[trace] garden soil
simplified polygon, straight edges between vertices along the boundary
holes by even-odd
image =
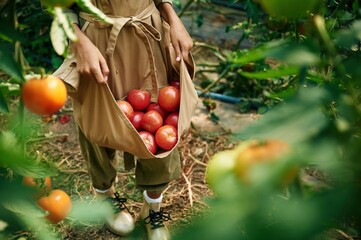
[[[214,112],[219,118],[218,122],[212,122],[209,111],[203,106],[201,98],[192,120],[192,124],[188,132],[184,134],[179,145],[183,170],[180,178],[169,185],[164,194],[164,209],[171,214],[172,221],[168,222],[168,226],[173,233],[190,223],[196,217],[208,210],[206,199],[214,197],[205,180],[205,171],[207,162],[216,152],[231,148],[237,143],[228,141],[230,134],[244,127],[256,119],[258,115],[250,113],[246,114],[239,113],[235,105],[220,102],[216,101],[217,106]],[[47,161],[55,165],[59,175],[52,177],[53,187],[62,189],[68,193],[73,200],[86,202],[94,200],[94,194],[87,171],[87,164],[81,153],[77,138],[75,122],[72,114],[69,102],[66,109],[50,118],[39,119],[43,134],[38,137],[29,140],[29,151]],[[115,236],[102,225],[90,225],[76,224],[68,218],[66,221],[55,226],[60,231],[62,239],[127,239]],[[135,187],[134,171],[126,172],[120,160],[116,189],[120,194],[128,199],[128,206],[136,220],[143,201],[141,193]],[[130,238],[143,239],[145,232],[144,226],[138,220],[136,230]],[[119,157],[121,160],[123,154],[119,153]]]

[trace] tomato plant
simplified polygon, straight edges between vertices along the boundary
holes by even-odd
[[[168,125],[164,125],[158,129],[155,135],[155,140],[158,146],[163,149],[166,150],[171,150],[176,144],[178,140],[178,137],[177,130],[174,126]]]
[[[137,89],[132,89],[134,90],[130,90],[127,95],[127,101],[131,104],[134,109],[134,110],[139,111],[145,110],[149,105],[151,100],[151,94],[149,91]]]
[[[67,91],[64,83],[57,77],[50,75],[42,79],[33,78],[25,82],[22,89],[22,97],[25,107],[30,111],[37,114],[42,115],[49,115],[53,114],[61,109],[65,103],[67,99]]]
[[[158,102],[161,107],[167,111],[172,112],[176,111],[179,109],[180,103],[180,93],[178,88],[171,86],[167,86],[160,89],[158,97]]]
[[[154,110],[150,110],[150,111],[145,113],[142,118],[141,125],[142,128],[147,131],[153,134],[163,125],[163,119],[161,115],[156,111]]]
[[[71,200],[67,193],[62,190],[58,189],[51,191],[49,195],[41,198],[37,202],[40,207],[48,212],[46,219],[53,223],[57,223],[61,221],[66,218],[69,213],[70,213],[72,204]]]
[[[134,110],[131,104],[128,102],[124,100],[117,100],[117,103],[119,107],[130,121],[132,119],[134,114]]]
[[[151,103],[146,110],[147,112],[151,110],[155,110],[156,111],[162,116],[163,120],[165,120],[169,113],[161,107],[160,106],[158,103]]]
[[[179,116],[179,112],[173,112],[172,114],[171,112],[165,120],[164,123],[166,125],[171,125],[175,127],[176,128],[178,128],[178,122]]]
[[[140,131],[139,134],[144,142],[149,151],[153,154],[155,154],[157,152],[157,148],[158,148],[156,143],[154,135],[146,131]]]
[[[39,198],[50,191],[52,186],[51,178],[49,177],[45,177],[45,179],[36,179],[32,177],[26,176],[24,176],[23,179],[23,183],[24,185],[36,188],[36,189],[38,193],[33,197],[38,198]]]

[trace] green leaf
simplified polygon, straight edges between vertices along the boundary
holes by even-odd
[[[9,112],[9,108],[6,101],[5,97],[3,95],[2,91],[0,91],[0,111],[7,113]]]
[[[280,139],[292,143],[301,142],[311,138],[324,129],[328,121],[321,111],[321,106],[323,102],[328,97],[328,93],[326,90],[316,89],[303,89],[295,98],[280,105],[279,105],[272,109],[261,118],[234,135],[235,139],[248,139],[252,138],[269,139],[267,138],[276,139]]]
[[[278,78],[286,76],[295,75],[299,72],[299,68],[298,67],[290,66],[285,66],[275,69],[270,69],[266,71],[260,72],[249,72],[239,71],[238,73],[243,76],[250,78],[257,79],[261,79]]]
[[[351,27],[347,29],[343,29],[337,32],[336,35],[335,42],[342,47],[346,48],[350,48],[354,45],[361,41],[361,20],[357,20],[352,23]]]
[[[112,24],[115,22],[101,11],[101,10],[94,6],[90,0],[76,0],[77,5],[84,11],[93,15],[100,20],[106,23]]]
[[[13,42],[21,39],[21,35],[20,34],[17,30],[15,24],[16,20],[15,13],[15,1],[7,1],[6,6],[3,6],[1,10],[3,10],[0,14],[0,21],[1,25],[0,30],[0,38],[4,40],[9,42]]]
[[[73,221],[84,225],[99,224],[100,224],[104,223],[106,218],[113,215],[113,209],[111,205],[107,202],[105,201],[95,201],[87,202],[79,200],[75,201],[72,201],[72,209],[68,217],[69,219]]]
[[[267,53],[270,49],[277,48],[284,45],[287,41],[283,40],[276,40],[278,41],[273,41],[259,46],[249,50],[244,50],[236,52],[234,52],[230,57],[229,55],[229,60],[231,63],[243,65],[244,64],[261,60],[267,57]]]
[[[3,203],[6,208],[12,212],[14,212],[17,218],[19,218],[25,225],[34,230],[37,235],[38,239],[43,240],[55,240],[59,238],[56,235],[51,229],[49,225],[46,221],[44,217],[45,213],[42,211],[34,204],[28,201],[25,201],[21,199],[14,199],[11,201],[5,202]]]
[[[1,58],[0,65],[0,69],[9,74],[12,78],[18,82],[20,82],[24,79],[22,73],[21,68],[17,62],[15,60],[13,56],[13,52],[11,52],[11,45],[4,43],[0,42],[0,60]]]
[[[46,163],[41,164],[33,159],[27,158],[19,145],[16,137],[14,133],[7,131],[6,133],[5,131],[0,134],[0,166],[4,167],[9,168],[15,172],[22,176],[33,176],[40,177],[53,176],[56,174],[56,170],[50,166],[45,164]]]
[[[68,45],[68,42],[66,34],[60,23],[58,22],[58,18],[54,18],[54,19],[51,26],[50,35],[51,40],[53,47],[55,51],[58,55],[63,55],[65,52]]]
[[[361,60],[359,56],[357,55],[355,56],[351,56],[348,58],[343,62],[345,69],[347,72],[352,78],[354,82],[361,82],[361,70],[359,67],[361,63]]]
[[[318,54],[317,56],[317,51],[311,49],[307,46],[304,43],[303,45],[295,42],[291,42],[274,48],[268,48],[264,54],[268,57],[274,58],[279,60],[290,65],[303,66],[310,66],[318,64],[320,61]]]
[[[57,21],[55,22],[59,24],[68,38],[72,41],[76,41],[77,39],[77,37],[73,28],[71,25],[70,21],[64,13],[61,7],[55,7],[54,10],[55,17]]]

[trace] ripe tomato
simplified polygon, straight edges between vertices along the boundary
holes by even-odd
[[[145,130],[153,134],[163,125],[163,119],[161,115],[156,111],[154,110],[150,110],[150,111],[145,113],[143,116],[141,123],[141,127]]]
[[[151,103],[146,110],[146,112],[151,111],[149,110],[153,110],[157,111],[162,117],[164,121],[165,120],[169,113],[167,111],[160,107],[161,106],[157,103]]]
[[[276,161],[290,152],[290,146],[286,143],[282,141],[278,140],[268,140],[264,141],[257,141],[251,142],[243,149],[239,152],[237,158],[236,156],[235,169],[236,173],[243,183],[249,183],[250,179],[251,169],[258,164],[267,163],[271,163]],[[282,176],[282,184],[287,184],[295,178],[297,171],[291,168],[291,171]]]
[[[134,90],[129,91],[127,95],[127,100],[132,106],[134,110],[139,111],[145,110],[149,105],[150,103],[151,97],[151,93],[145,90],[136,89],[132,89]]]
[[[173,86],[179,89],[180,89],[180,82],[175,80],[171,81],[169,84],[169,86]]]
[[[53,223],[57,223],[63,220],[69,213],[71,209],[72,203],[70,198],[67,193],[62,190],[58,189],[51,191],[49,195],[41,198],[37,202],[40,207],[45,210],[49,213],[46,217],[49,221]]]
[[[141,124],[142,119],[144,115],[144,112],[139,111],[135,111],[131,120],[132,125],[134,126],[137,131],[140,131],[142,129]]]
[[[158,97],[158,102],[161,107],[167,111],[172,112],[177,111],[179,110],[180,100],[180,93],[178,88],[171,86],[167,86],[160,89]]]
[[[134,114],[134,110],[130,103],[124,100],[117,100],[117,103],[119,107],[123,112],[130,121],[132,119]]]
[[[155,154],[157,152],[157,148],[158,148],[154,138],[153,134],[150,133],[146,131],[140,131],[139,134],[144,142],[149,151],[153,154]]]
[[[67,91],[64,83],[57,77],[50,75],[42,79],[38,79],[34,78],[29,80],[25,82],[22,88],[22,97],[25,107],[30,111],[37,114],[42,115],[50,115],[56,112],[65,104],[67,97]]]
[[[155,135],[155,140],[157,145],[161,148],[165,150],[171,150],[176,144],[178,139],[177,132],[177,131],[175,127],[170,125],[164,125],[158,129]]]
[[[165,125],[171,125],[175,127],[176,128],[178,128],[178,122],[179,116],[179,112],[172,112],[174,113],[170,113],[164,122]]]
[[[51,184],[52,186],[51,178],[47,176],[45,179],[35,179],[32,177],[28,176],[24,176],[22,181],[24,185],[35,188],[37,192],[37,193],[34,197],[35,199],[39,198],[47,193],[51,190]]]
[[[266,12],[271,16],[289,19],[296,19],[304,16],[310,11],[312,11],[323,1],[319,0],[305,0],[301,1],[297,0],[290,0],[286,2],[282,0],[261,0],[260,3]]]
[[[63,8],[71,6],[74,2],[74,0],[41,0],[41,1],[45,6],[52,7],[65,7]]]

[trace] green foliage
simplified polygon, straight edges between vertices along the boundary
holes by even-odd
[[[288,85],[284,90],[289,93],[274,92],[280,101],[258,120],[233,135],[234,139],[238,141],[253,139],[280,139],[290,144],[293,151],[287,158],[272,165],[255,167],[252,185],[242,182],[234,171],[221,178],[213,187],[217,196],[209,201],[211,210],[186,229],[178,234],[175,239],[301,239],[325,239],[323,234],[332,228],[352,234],[356,238],[360,237],[361,221],[361,212],[359,208],[361,168],[359,162],[361,147],[360,136],[361,132],[360,83],[359,59],[361,58],[360,37],[361,31],[359,5],[353,1],[330,1],[330,5],[319,10],[319,14],[302,19],[297,19],[297,22],[308,22],[307,31],[272,40],[248,50],[236,50],[222,60],[219,72],[223,73],[224,69],[232,69],[222,76],[227,80],[220,84],[233,86],[227,82],[234,81],[233,75],[239,75],[258,81],[262,79],[286,80]],[[286,188],[281,188],[275,183],[290,170],[285,163],[301,167],[298,177]],[[317,169],[322,177],[320,181],[306,173],[307,169]],[[277,66],[267,66],[262,69],[257,69],[257,65],[264,65],[267,59],[271,59]],[[253,71],[244,73],[242,66],[252,63]],[[226,153],[224,161],[229,161]],[[221,88],[216,84],[213,89]],[[242,79],[244,85],[248,79]]]
[[[29,176],[38,179],[42,179],[48,176],[54,176],[58,174],[57,170],[51,163],[39,156],[27,151],[27,142],[35,135],[32,131],[35,127],[26,114],[20,95],[23,81],[37,73],[44,73],[43,68],[52,68],[59,64],[61,58],[56,55],[52,47],[51,42],[57,54],[66,54],[69,39],[73,41],[77,39],[70,22],[61,8],[48,8],[48,14],[42,9],[39,1],[19,0],[21,1],[6,1],[0,5],[0,69],[1,73],[0,86],[0,110],[2,114],[0,134],[0,238],[7,238],[17,231],[31,231],[37,239],[59,239],[56,228],[51,225],[44,218],[46,214],[37,204],[33,196],[37,193],[37,189],[24,186],[22,182],[23,176]],[[73,200],[74,208],[66,221],[79,225],[91,222],[104,223],[104,219],[111,214],[111,207],[106,204],[83,202]],[[111,22],[102,12],[91,4],[89,0],[78,0],[80,7],[104,21]],[[50,56],[51,60],[47,60]]]

